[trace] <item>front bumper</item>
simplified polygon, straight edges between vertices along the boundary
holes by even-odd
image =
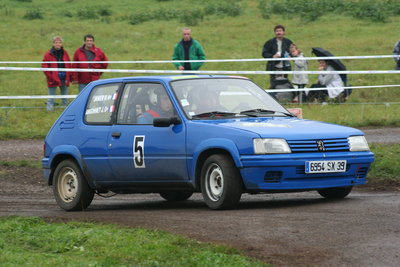
[[[240,170],[245,187],[249,191],[307,190],[334,187],[352,186],[354,185],[365,184],[367,175],[371,164],[374,160],[374,154],[371,152],[333,152],[331,153],[300,153],[272,155],[253,155],[241,157],[242,167]],[[305,161],[317,161],[319,160],[346,160],[347,164],[346,171],[339,173],[331,173],[309,174],[305,173]]]
[[[48,184],[49,184],[49,183],[51,172],[50,159],[48,158],[43,158],[42,161],[42,165],[44,178]]]

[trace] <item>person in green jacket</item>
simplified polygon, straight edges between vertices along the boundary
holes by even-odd
[[[206,58],[204,50],[200,43],[196,40],[191,37],[191,28],[183,28],[182,32],[183,34],[183,39],[176,44],[174,48],[174,52],[171,60],[205,60]],[[202,66],[204,62],[177,62],[173,64],[180,70],[198,70]]]

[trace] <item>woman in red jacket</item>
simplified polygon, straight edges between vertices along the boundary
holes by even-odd
[[[63,41],[61,37],[57,36],[53,38],[53,45],[51,49],[45,53],[43,60],[42,67],[45,68],[70,68],[71,64],[69,63],[70,59],[68,53],[63,48]],[[70,82],[71,72],[53,71],[43,71],[47,79],[48,89],[48,95],[56,95],[56,90],[59,86],[61,90],[61,95],[68,95],[68,87]],[[53,110],[54,106],[54,99],[50,98],[47,102],[47,110],[49,111]],[[63,105],[67,105],[67,99],[63,97],[62,102]]]

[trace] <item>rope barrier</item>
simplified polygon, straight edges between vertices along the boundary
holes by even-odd
[[[23,67],[0,67],[0,70],[25,71],[51,71],[74,72],[96,72],[119,73],[140,73],[163,74],[215,74],[246,75],[257,74],[255,75],[270,74],[399,74],[400,70],[383,70],[361,71],[295,71],[220,71],[212,70],[206,71],[192,70],[188,71],[176,70],[141,70],[119,69],[91,69],[69,68],[45,68]]]
[[[304,57],[272,58],[261,58],[239,59],[217,59],[195,60],[156,60],[152,61],[146,60],[142,61],[138,60],[134,61],[71,61],[65,62],[59,61],[59,63],[69,63],[73,64],[92,63],[99,63],[122,64],[141,64],[164,63],[173,63],[196,62],[202,62],[206,63],[217,62],[254,62],[277,61],[284,61],[307,60],[323,60],[346,59],[372,59],[395,58],[399,58],[399,55],[371,55],[369,56],[343,56],[321,57]],[[0,64],[33,64],[50,63],[54,63],[54,61],[0,61]]]
[[[33,99],[47,99],[51,98],[56,99],[69,98],[67,99],[75,98],[78,96],[76,95],[32,95],[30,96],[0,96],[0,100],[10,100]],[[312,88],[290,89],[264,89],[265,91],[278,93],[279,92],[292,92],[307,91],[328,90],[333,90],[338,88],[327,88],[323,87],[325,88]],[[355,89],[376,88],[383,88],[400,87],[400,85],[375,85],[373,86],[354,86],[342,87],[345,89]]]

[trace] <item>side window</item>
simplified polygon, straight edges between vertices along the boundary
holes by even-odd
[[[133,84],[126,84],[123,93],[120,105],[119,106],[117,122],[119,124],[153,124],[153,117],[169,117],[175,114],[172,104],[165,89],[161,84],[153,83],[135,83]]]
[[[88,101],[85,112],[85,122],[92,124],[107,124],[111,122],[113,111],[114,113],[115,102],[118,97],[118,89],[121,84],[106,84],[108,85],[103,85],[93,88]]]

